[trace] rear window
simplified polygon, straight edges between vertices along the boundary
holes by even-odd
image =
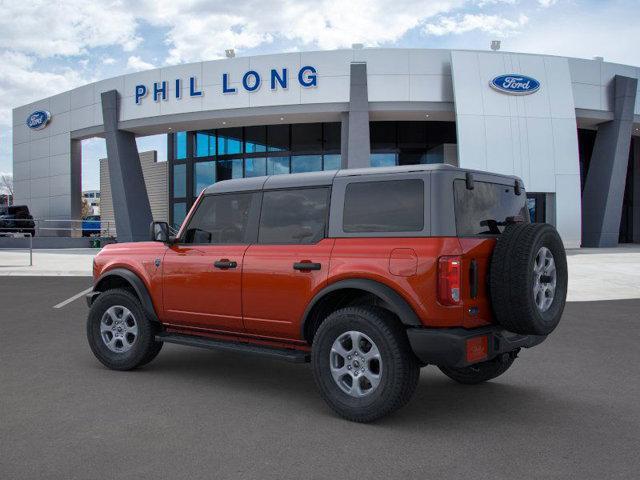
[[[503,231],[509,217],[522,217],[522,221],[529,224],[529,215],[526,206],[526,197],[524,189],[520,195],[516,195],[512,186],[475,181],[473,190],[467,189],[465,180],[454,180],[456,227],[458,236],[489,235],[499,234]]]
[[[398,180],[367,182],[357,182],[351,183],[346,186],[343,220],[343,230],[348,233],[373,232],[409,232],[422,231],[424,227],[424,182],[419,179],[408,179],[406,180]]]

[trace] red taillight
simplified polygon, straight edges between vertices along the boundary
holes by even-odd
[[[461,258],[458,256],[444,256],[439,258],[438,267],[438,299],[441,304],[446,305],[455,305],[459,304],[460,300],[461,270]]]

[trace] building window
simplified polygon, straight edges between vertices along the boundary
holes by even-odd
[[[175,134],[174,145],[174,159],[178,160],[187,159],[187,132],[178,132]]]
[[[370,163],[371,167],[384,167],[393,166],[397,165],[397,158],[395,153],[372,153],[370,157]]]
[[[261,153],[267,151],[267,126],[253,126],[245,128],[245,152],[249,154],[252,153]]]
[[[323,170],[337,170],[341,168],[341,154],[325,154],[323,157]]]
[[[267,159],[267,175],[273,175],[286,174],[290,173],[290,166],[289,157],[272,157]]]
[[[214,161],[208,161],[206,162],[198,162],[194,164],[194,196],[198,196],[204,189],[216,181],[216,165]]]
[[[173,165],[173,197],[178,198],[183,198],[187,196],[186,191],[187,191],[186,178],[186,169],[187,165],[184,163]]]
[[[172,227],[176,230],[178,230],[183,222],[186,216],[186,202],[174,202],[173,204],[172,215],[173,219],[172,220]]]
[[[253,177],[262,176],[266,175],[266,167],[267,159],[264,157],[245,158],[245,177]]]
[[[242,128],[230,128],[218,130],[218,155],[233,155],[242,153]]]
[[[216,139],[215,132],[211,131],[206,132],[196,132],[195,138],[195,142],[194,155],[197,157],[201,157],[216,156]]]
[[[178,132],[170,135],[169,147],[170,173],[170,214],[177,214],[184,209],[188,210],[204,188],[218,181],[237,178],[339,169],[341,164],[340,148],[341,142],[341,122],[329,123],[285,124],[238,127],[187,132]],[[175,224],[181,217],[171,217]]]
[[[318,171],[322,170],[322,155],[298,155],[291,157],[291,173],[298,173]]]

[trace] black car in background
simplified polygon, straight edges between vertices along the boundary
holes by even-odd
[[[0,233],[28,233],[35,237],[35,223],[29,211],[28,206],[23,205],[21,206],[10,206],[0,212]]]

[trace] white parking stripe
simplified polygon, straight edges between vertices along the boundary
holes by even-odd
[[[92,291],[93,287],[91,287],[87,289],[63,301],[53,307],[53,308],[58,309],[59,309],[80,298],[85,295],[91,291]]]

